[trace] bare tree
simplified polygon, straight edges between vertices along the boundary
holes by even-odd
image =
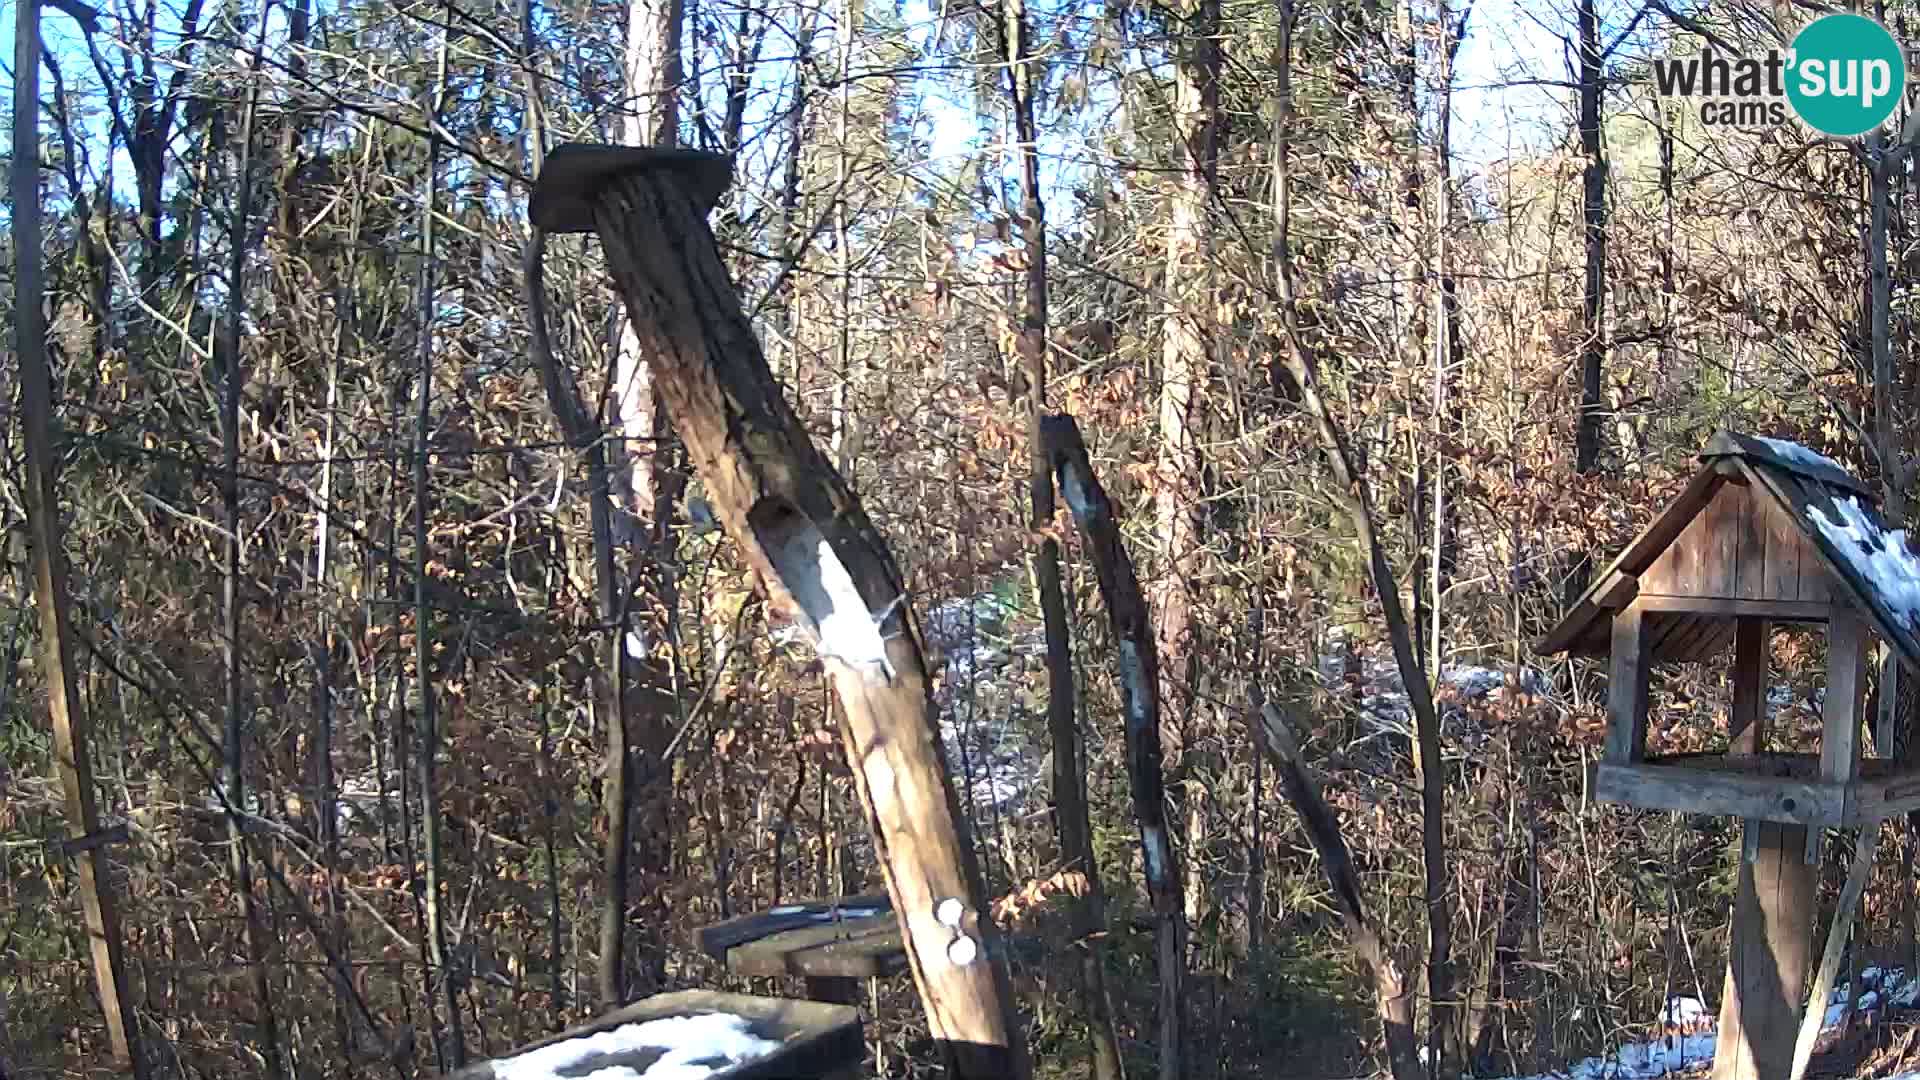
[[[129,998],[118,909],[99,825],[86,714],[80,704],[67,566],[63,550],[52,426],[54,391],[47,350],[41,223],[39,74],[42,54],[39,0],[26,0],[14,7],[15,27],[12,150],[10,170],[15,346],[18,360],[27,472],[25,488],[35,602],[41,625],[40,639],[55,757],[66,808],[65,830],[75,861],[95,982],[114,1058],[143,1079],[148,1072]]]

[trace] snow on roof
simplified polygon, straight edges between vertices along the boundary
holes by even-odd
[[[1904,530],[1884,531],[1876,520],[1861,505],[1857,495],[1830,499],[1840,520],[1829,517],[1818,504],[1808,504],[1808,516],[1822,531],[1859,577],[1881,597],[1892,615],[1909,630],[1920,631],[1920,561],[1908,546]]]
[[[1761,436],[1756,436],[1755,440],[1763,444],[1777,456],[1786,461],[1801,465],[1830,468],[1843,473],[1847,471],[1836,460],[1812,450],[1797,442]]]
[[[780,1043],[751,1034],[747,1019],[727,1012],[667,1017],[571,1038],[490,1063],[496,1080],[702,1080],[720,1069],[763,1057],[780,1048]],[[643,1070],[618,1061],[647,1050],[666,1051]]]

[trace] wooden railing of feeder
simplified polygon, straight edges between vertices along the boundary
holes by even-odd
[[[1882,757],[1863,759],[1862,704],[1870,643],[1876,633],[1904,664],[1920,663],[1914,572],[1920,564],[1877,517],[1870,489],[1831,461],[1792,444],[1721,432],[1701,454],[1701,467],[1677,499],[1607,568],[1538,647],[1539,652],[1605,658],[1609,666],[1608,730],[1589,785],[1596,799],[1630,806],[1744,819],[1743,854],[1733,918],[1732,954],[1714,1075],[1721,1080],[1785,1077],[1791,1065],[1810,957],[1817,860],[1823,828],[1873,828],[1884,819],[1920,807],[1920,769],[1889,759],[1895,732],[1874,733]],[[1734,653],[1727,752],[1651,755],[1647,745],[1651,669],[1659,663],[1708,660],[1725,654]],[[1768,749],[1766,695],[1772,629],[1793,624],[1825,627],[1828,647],[1827,682],[1818,752],[1779,752]]]
[[[705,219],[731,178],[728,158],[692,151],[571,144],[549,153],[530,200],[531,223],[548,232],[595,232],[664,406],[722,526],[777,605],[790,613],[815,641],[843,708],[842,740],[870,825],[932,1036],[956,1077],[1021,1077],[1030,1067],[971,839],[947,770],[929,695],[929,680],[899,570],[852,490],[812,441],[772,375]]]

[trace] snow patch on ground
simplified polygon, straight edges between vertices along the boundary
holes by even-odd
[[[1692,1029],[1711,1025],[1714,1021],[1714,1016],[1699,999],[1691,996],[1675,996],[1670,998],[1662,1017],[1662,1023],[1668,1027],[1682,1029]]]
[[[1884,531],[1862,506],[1857,495],[1830,501],[1838,515],[1838,521],[1828,515],[1819,504],[1809,504],[1808,514],[1859,575],[1883,598],[1894,616],[1912,630],[1920,630],[1920,561],[1908,546],[1905,530]]]
[[[1038,627],[1020,634],[1010,631],[1015,609],[990,591],[970,596],[952,598],[932,605],[919,626],[932,654],[943,658],[935,701],[950,771],[976,811],[1015,812],[1037,787],[1035,778],[1041,775],[1045,746],[1038,746],[1018,722],[1018,690],[1026,682],[1028,670],[1044,667],[1044,641]]]
[[[1357,689],[1363,718],[1378,732],[1412,738],[1412,717],[1410,700],[1390,648],[1346,650],[1346,631],[1336,628],[1329,632],[1326,650],[1318,657],[1318,675],[1323,686],[1334,691]],[[1472,716],[1470,706],[1496,701],[1512,691],[1509,669],[1454,662],[1442,667],[1434,696],[1445,738],[1458,741],[1471,750],[1486,738],[1485,728]],[[1522,668],[1519,681],[1519,693],[1544,694],[1548,682],[1538,669]],[[1349,656],[1356,660],[1357,671],[1349,671]]]
[[[1678,996],[1669,999],[1659,1025],[1669,1034],[1649,1040],[1627,1044],[1606,1055],[1584,1059],[1565,1068],[1525,1077],[1508,1077],[1501,1080],[1653,1080],[1673,1074],[1701,1070],[1712,1062],[1716,1048],[1715,1013],[1696,997]],[[1884,1008],[1911,1008],[1920,994],[1920,980],[1907,979],[1905,969],[1869,967],[1860,972],[1862,988],[1857,1010],[1862,1014]],[[1833,989],[1824,1017],[1824,1030],[1830,1030],[1843,1023],[1851,990],[1845,982]],[[1888,1080],[1920,1080],[1920,1071],[1893,1077]]]
[[[490,1063],[495,1080],[702,1080],[720,1069],[763,1057],[778,1049],[780,1043],[751,1034],[748,1020],[726,1012],[688,1016],[668,1017],[576,1037]],[[665,1051],[642,1070],[632,1063],[649,1051]]]

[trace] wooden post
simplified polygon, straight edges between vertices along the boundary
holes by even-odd
[[[1713,1080],[1785,1080],[1792,1067],[1794,1046],[1812,948],[1811,933],[1818,873],[1803,857],[1808,835],[1818,830],[1747,819],[1732,924],[1730,955],[1721,1009]],[[1759,754],[1767,747],[1765,700],[1769,671],[1770,624],[1762,618],[1740,618],[1736,624],[1730,728],[1730,755]]]
[[[1159,701],[1158,655],[1148,609],[1112,507],[1093,469],[1078,425],[1070,415],[1043,416],[1039,428],[1066,502],[1087,543],[1118,646],[1118,675],[1124,711],[1129,780],[1142,843],[1143,871],[1155,914],[1160,1007],[1159,1044],[1163,1076],[1179,1063],[1184,1014],[1185,910],[1178,859],[1172,848],[1165,820]]]
[[[1742,859],[1733,916],[1730,967],[1721,1013],[1712,1080],[1785,1080],[1791,1070],[1811,955],[1817,869],[1803,860],[1807,827],[1752,821],[1746,827],[1757,834],[1757,859]]]
[[[56,455],[52,437],[53,385],[47,360],[40,236],[38,97],[40,56],[39,1],[15,4],[16,25],[11,218],[15,264],[15,326],[27,471],[26,498],[35,597],[56,767],[64,793],[66,834],[71,841],[94,975],[112,1056],[138,1078],[148,1073],[129,1008],[120,928],[104,845],[90,842],[100,834],[85,715],[80,708],[69,608],[70,594],[55,481]]]
[[[929,697],[929,682],[898,569],[851,489],[813,443],[776,382],[744,313],[705,218],[731,177],[728,158],[696,152],[571,144],[549,154],[531,198],[533,226],[550,231],[596,231],[661,399],[723,526],[778,606],[790,612],[816,643],[843,707],[842,737],[934,1039],[955,1078],[1025,1077],[1031,1068],[969,832],[951,783]]]
[[[1609,686],[1609,717],[1604,760],[1614,764],[1631,764],[1644,760],[1651,664],[1648,611],[1636,599],[1614,614],[1612,624],[1611,663]]]
[[[1835,597],[1828,622],[1827,685],[1822,708],[1822,730],[1820,752],[1820,780],[1831,783],[1846,784],[1856,778],[1861,750],[1862,711],[1869,633],[1864,614],[1843,599]],[[1808,864],[1819,862],[1820,829],[1810,830],[1805,854]]]

